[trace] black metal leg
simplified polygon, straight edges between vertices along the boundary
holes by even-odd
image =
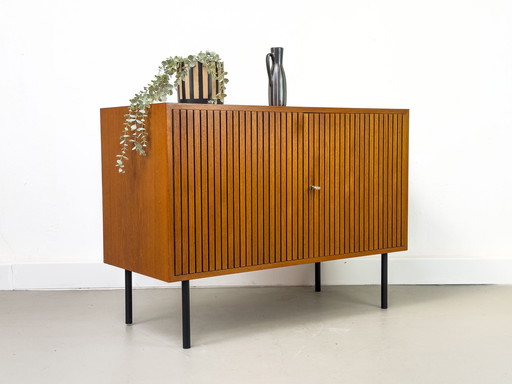
[[[381,308],[384,309],[388,308],[387,286],[388,284],[388,255],[389,254],[385,253],[381,255]]]
[[[321,290],[321,264],[320,262],[316,262],[315,265],[315,290],[316,292],[320,292]]]
[[[128,270],[125,270],[125,322],[127,325],[132,324],[132,272]]]
[[[182,281],[182,323],[183,345],[183,349],[188,349],[191,347],[190,328],[190,299],[189,280],[185,281]]]

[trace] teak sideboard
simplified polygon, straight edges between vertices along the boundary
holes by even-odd
[[[169,282],[181,281],[183,296],[183,345],[190,348],[189,280],[199,278],[315,262],[315,286],[320,291],[320,262],[344,258],[382,254],[382,308],[387,307],[387,253],[407,250],[408,200],[408,110],[286,107],[181,104],[163,103],[151,105],[147,127],[151,138],[146,157],[141,157],[131,151],[125,174],[120,174],[115,166],[126,107],[101,109],[104,235],[104,262],[125,269],[126,295],[126,323],[132,323],[131,273],[135,272]]]

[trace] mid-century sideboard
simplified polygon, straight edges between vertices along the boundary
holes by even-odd
[[[151,105],[148,126],[150,142],[146,157],[140,157],[133,151],[122,175],[114,165],[120,149],[119,142],[127,107],[105,108],[101,110],[104,235],[104,262],[125,269],[126,297],[126,323],[132,324],[132,271],[168,282],[182,281],[183,317],[183,347],[190,348],[189,280],[214,276],[315,262],[315,287],[320,291],[320,262],[337,259],[377,254],[382,254],[382,307],[387,308],[387,253],[407,250],[408,186],[408,110],[209,105],[162,103]]]

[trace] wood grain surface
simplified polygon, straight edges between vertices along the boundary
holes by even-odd
[[[149,115],[150,146],[146,158],[132,153],[126,165],[126,174],[118,174],[115,162],[126,107],[101,109],[104,231],[104,259],[106,263],[169,282],[291,265],[407,250],[408,174],[408,110],[276,107],[170,104],[152,104]],[[312,185],[319,186],[320,190],[311,190]]]

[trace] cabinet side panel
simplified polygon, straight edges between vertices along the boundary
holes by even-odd
[[[121,175],[113,164],[120,149],[119,141],[127,108],[110,108],[101,110],[102,153],[103,208],[104,238],[104,262],[125,269],[166,281],[171,280],[170,271],[168,225],[167,160],[167,122],[165,105],[151,106],[147,128],[152,138],[146,156],[142,157],[131,151],[125,167],[126,173]]]

